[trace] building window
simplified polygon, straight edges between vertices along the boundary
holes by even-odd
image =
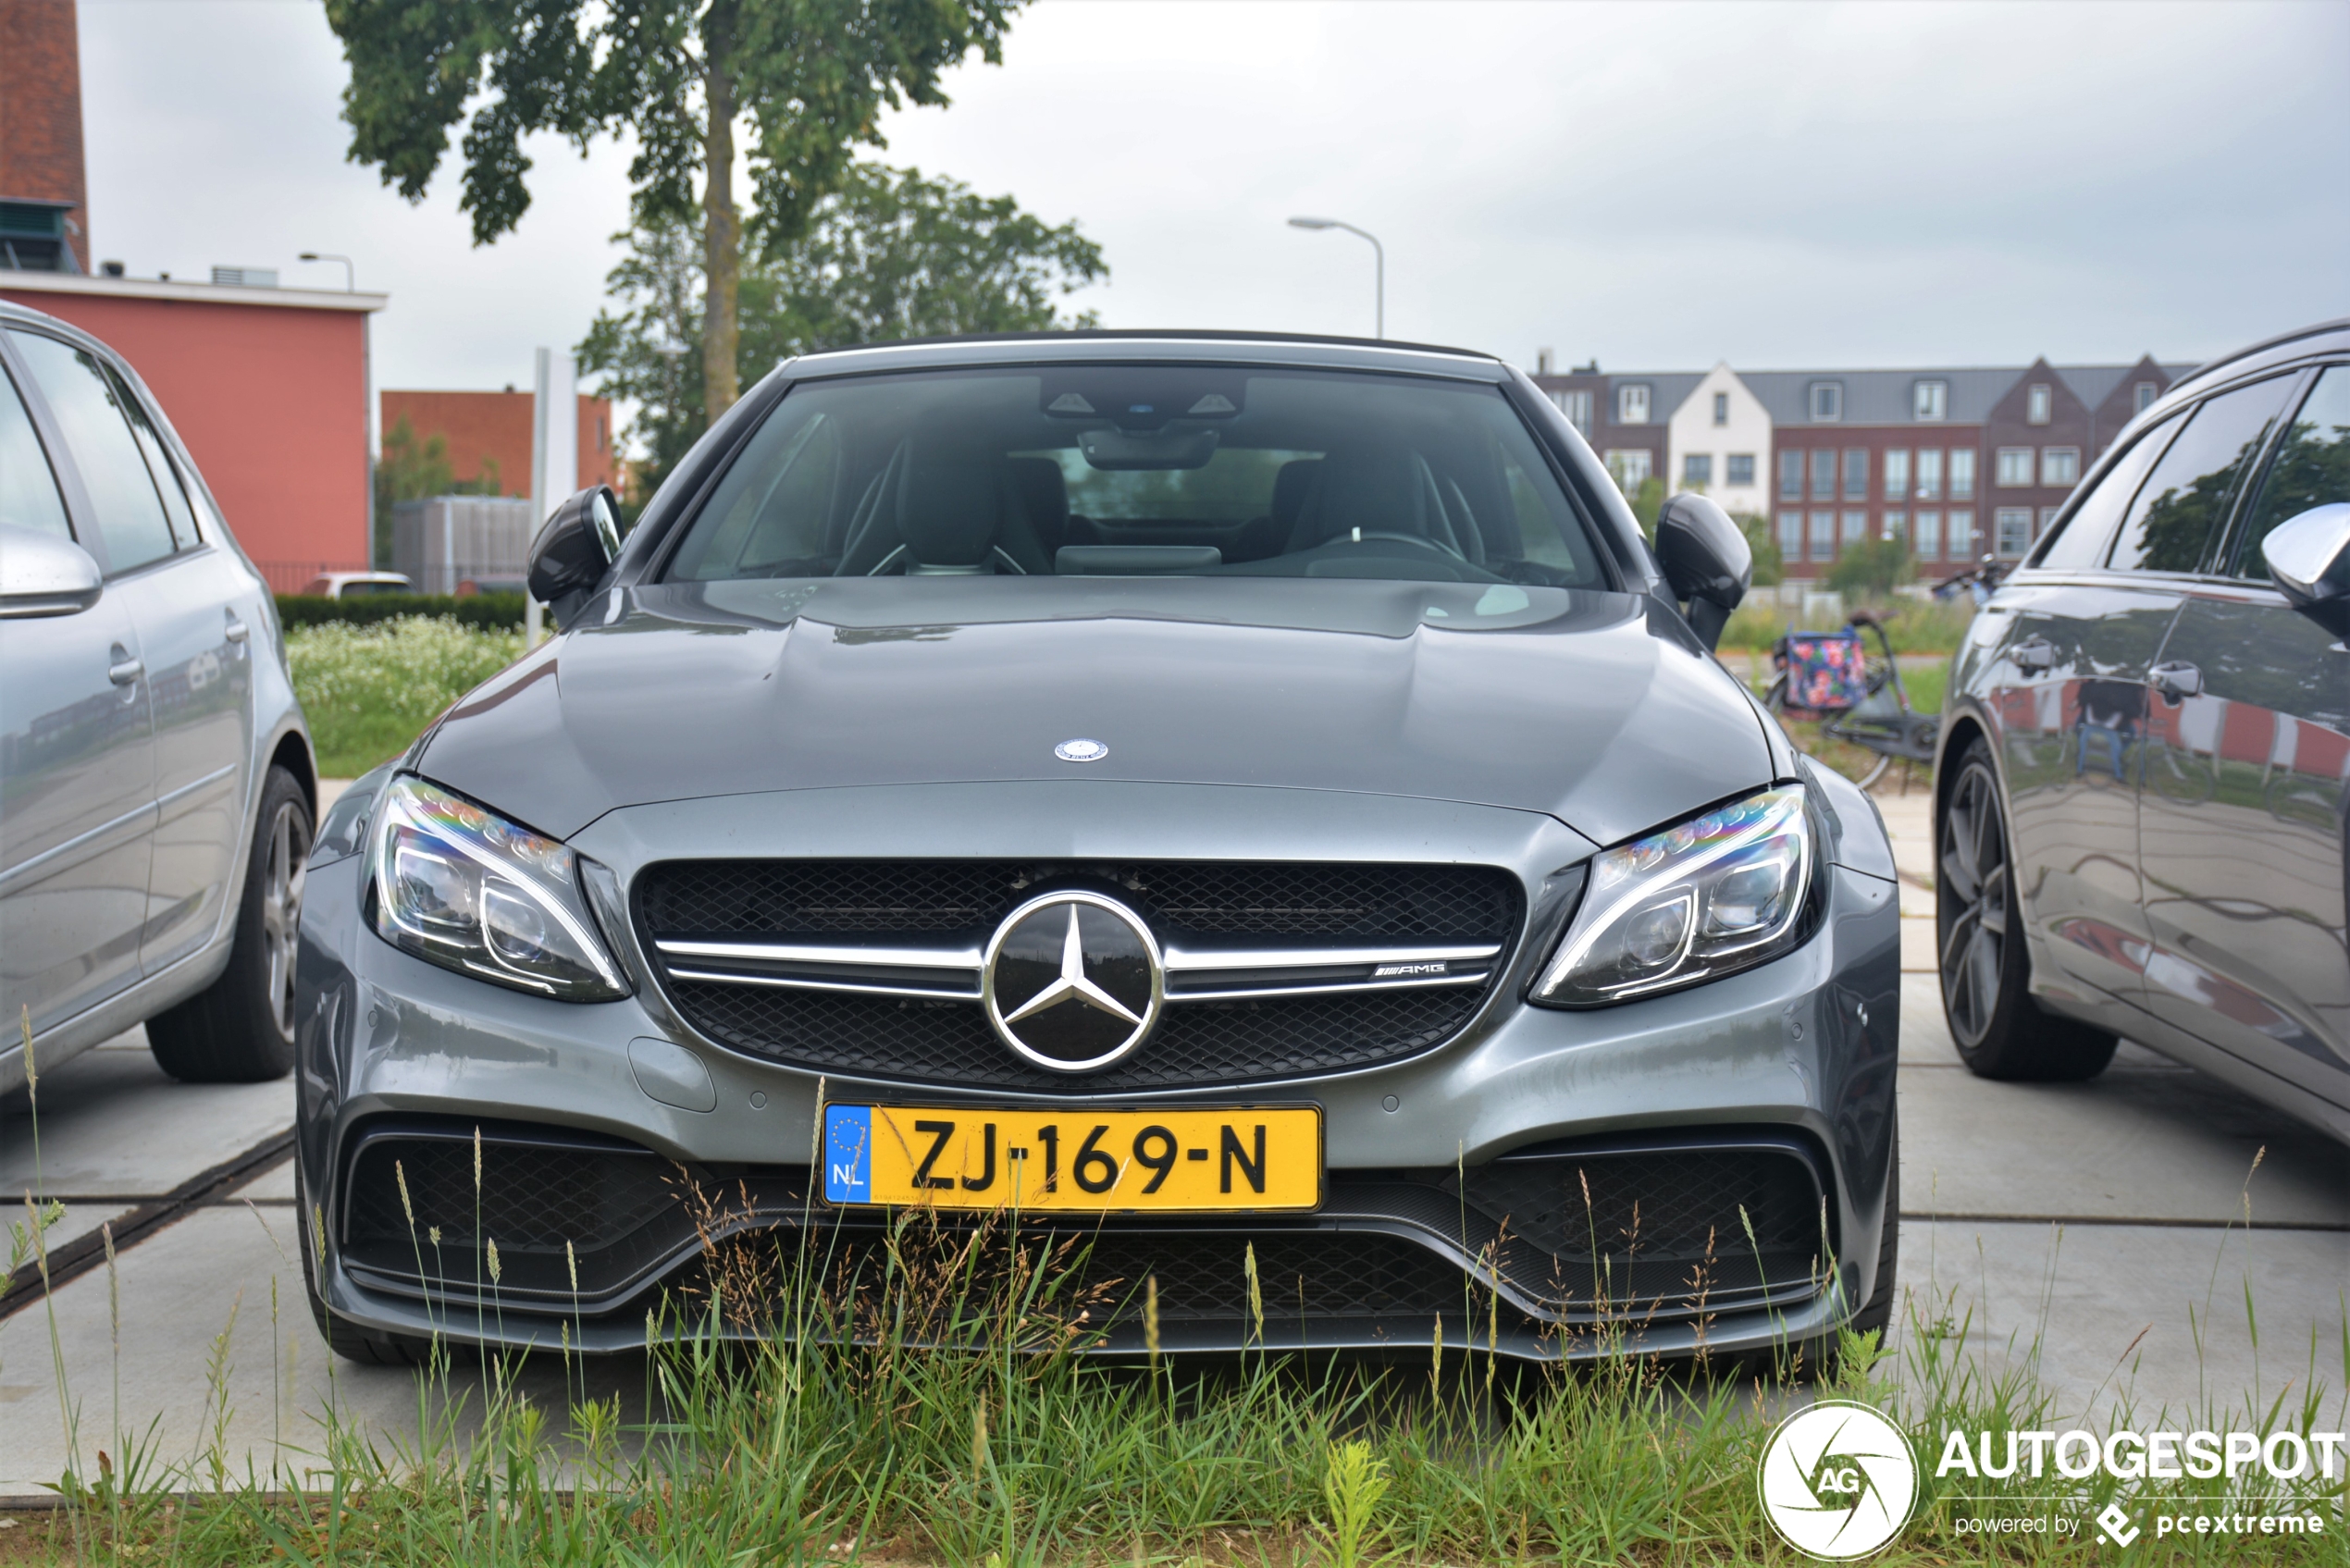
[[[1849,500],[1866,500],[1869,496],[1869,451],[1865,449],[1848,449],[1843,453],[1843,474],[1842,499]]]
[[[1947,382],[1936,380],[1922,380],[1913,384],[1913,419],[1922,422],[1941,422],[1947,418],[1948,387]]]
[[[2142,413],[2152,404],[2158,389],[2154,382],[2141,381],[2133,385],[2133,414]]]
[[[1869,513],[1864,510],[1846,510],[1841,514],[1841,533],[1843,543],[1848,547],[1859,544],[1867,535]]]
[[[1593,396],[1589,389],[1552,390],[1551,395],[1557,406],[1577,431],[1588,438],[1592,424]]]
[[[1943,452],[1938,450],[1920,450],[1916,455],[1915,498],[1920,500],[1940,500],[1943,470]]]
[[[1713,424],[1717,426],[1726,426],[1728,422],[1729,396],[1726,392],[1717,391],[1713,396]]]
[[[1802,500],[1804,453],[1797,451],[1782,451],[1778,455],[1778,492],[1780,500],[1789,501]]]
[[[1908,517],[1905,512],[1898,510],[1889,510],[1883,513],[1882,525],[1882,536],[1885,539],[1894,541],[1906,541],[1908,535]]]
[[[1916,556],[1923,560],[1937,559],[1941,552],[1941,514],[1936,511],[1920,511],[1915,515],[1913,537],[1913,549]]]
[[[1910,480],[1910,452],[1906,450],[1889,450],[1885,454],[1884,463],[1885,499],[1888,500],[1903,500],[1908,499]]]
[[[2000,488],[2029,488],[2034,484],[2035,450],[2028,447],[1998,448],[1996,454],[1996,484]]]
[[[2081,453],[2078,448],[2044,448],[2041,454],[2041,485],[2046,488],[2070,488],[2078,482]]]
[[[1681,481],[1684,488],[1698,488],[1710,486],[1713,481],[1713,456],[1705,453],[1685,453]]]
[[[1810,452],[1810,497],[1815,500],[1835,500],[1835,474],[1836,453],[1833,450],[1820,449]]]
[[[2052,414],[2052,388],[2049,384],[2036,383],[2030,386],[2027,392],[2026,423],[2036,426],[2044,426],[2051,422]]]
[[[1835,552],[1835,513],[1824,511],[1814,511],[1810,513],[1811,559],[1816,562],[1833,560]]]
[[[1970,510],[1953,510],[1948,513],[1948,560],[1970,559],[1977,549],[1973,525],[1973,512]]]
[[[1632,383],[1617,388],[1616,424],[1626,426],[1645,425],[1650,421],[1651,389],[1647,384]]]
[[[1809,401],[1810,417],[1814,422],[1838,422],[1842,415],[1842,385],[1837,382],[1815,382],[1809,387]]]
[[[2032,537],[2033,512],[2028,508],[1999,508],[1995,510],[1996,552],[2002,557],[2019,557],[2028,550]]]
[[[1605,453],[1605,463],[1624,492],[1629,496],[1652,475],[1653,454],[1649,449],[1612,449]]]
[[[1730,488],[1750,488],[1755,484],[1755,454],[1731,453],[1725,457],[1725,486]]]
[[[1948,498],[1954,500],[1967,500],[1973,499],[1975,488],[1976,452],[1972,449],[1958,449],[1950,451],[1948,465]]]
[[[1776,516],[1777,541],[1783,562],[1794,562],[1801,559],[1803,540],[1803,514],[1800,512],[1781,512]]]

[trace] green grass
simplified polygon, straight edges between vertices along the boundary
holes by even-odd
[[[1896,654],[1948,654],[1956,650],[1976,609],[1970,599],[1962,597],[1948,601],[1902,599],[1874,608],[1884,617]],[[1795,626],[1801,618],[1800,609],[1784,609],[1769,598],[1751,598],[1733,613],[1720,642],[1721,648],[1767,653],[1779,637],[1791,629],[1815,631],[1835,630],[1828,626]],[[1872,653],[1876,648],[1872,636],[1869,643]]]
[[[106,1473],[64,1475],[46,1542],[56,1559],[102,1563],[601,1564],[1070,1564],[1793,1563],[1758,1504],[1755,1463],[1776,1418],[1814,1393],[1871,1402],[1903,1421],[1921,1456],[1921,1500],[1909,1527],[1873,1562],[2097,1562],[2075,1543],[1965,1534],[1981,1484],[1933,1480],[1941,1431],[2048,1427],[2051,1401],[2023,1369],[1994,1375],[1966,1349],[1982,1341],[1946,1297],[1911,1303],[1899,1370],[1867,1340],[1846,1339],[1837,1377],[1815,1389],[1750,1365],[1665,1366],[1625,1354],[1574,1372],[1506,1367],[1469,1346],[1398,1347],[1386,1366],[1245,1353],[1222,1364],[1106,1366],[1079,1355],[1102,1303],[1066,1294],[1070,1257],[904,1217],[854,1287],[773,1240],[711,1245],[715,1294],[676,1302],[648,1358],[640,1408],[587,1396],[568,1356],[542,1352],[534,1398],[512,1362],[462,1369],[444,1354],[417,1376],[418,1438],[395,1445],[321,1411],[314,1452],[266,1474],[241,1474],[217,1445],[169,1463],[134,1436],[115,1435]],[[2327,1536],[2140,1544],[2137,1561],[2343,1563],[2343,1484],[2262,1478],[2233,1507],[2319,1512]],[[2063,1480],[2051,1474],[1987,1512],[2090,1515],[2119,1497],[2138,1512],[2222,1507],[2221,1482]],[[2330,1366],[2313,1356],[2288,1405],[2204,1414],[2208,1423],[2302,1432],[2340,1425]]]
[[[403,617],[370,625],[334,623],[289,628],[285,638],[295,690],[308,719],[321,777],[352,778],[397,755],[450,704],[513,661],[523,651],[521,633],[466,626],[451,618]]]

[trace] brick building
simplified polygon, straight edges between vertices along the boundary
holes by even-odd
[[[87,274],[90,270],[87,204],[80,94],[77,7],[68,0],[0,0],[0,268]]]
[[[1728,411],[1740,405],[1721,366],[1705,377],[1680,373],[1600,373],[1595,364],[1565,376],[1539,374],[1534,378],[1586,436],[1629,493],[1645,476],[1664,477],[1667,489],[1703,488],[1737,510],[1767,511],[1788,577],[1820,576],[1849,546],[1868,537],[1898,537],[1909,542],[1923,576],[1947,575],[1989,553],[2012,558],[2027,550],[2096,457],[2132,418],[2192,367],[2144,358],[2134,365],[1982,367],[1727,372],[1767,415],[1768,436],[1731,424]],[[1731,456],[1755,458],[1759,489],[1729,485]],[[1717,417],[1737,434],[1731,443],[1767,451],[1712,454]],[[1705,409],[1683,406],[1692,396],[1709,402]]]
[[[494,465],[498,494],[528,498],[531,485],[534,439],[534,395],[510,388],[499,392],[386,390],[380,395],[380,427],[386,440],[391,439],[401,420],[405,419],[419,444],[437,435],[444,438],[453,479],[471,485],[480,480],[489,465]],[[621,463],[610,400],[577,394],[577,488],[603,483],[621,489]]]

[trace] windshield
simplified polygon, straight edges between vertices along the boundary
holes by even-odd
[[[1246,575],[1605,586],[1595,549],[1527,429],[1496,386],[1404,377],[1168,364],[872,376],[795,387],[739,454],[683,541],[666,574],[671,581],[884,575]]]

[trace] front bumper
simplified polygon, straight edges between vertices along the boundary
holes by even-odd
[[[573,842],[626,885],[639,867],[664,858],[762,854],[1445,859],[1509,866],[1528,890],[1527,931],[1480,1015],[1447,1045],[1391,1066],[1249,1089],[1251,1103],[1313,1102],[1325,1109],[1330,1202],[1310,1217],[1107,1223],[1088,1234],[1106,1258],[1239,1253],[1305,1262],[1295,1303],[1268,1284],[1248,1312],[1169,1314],[1157,1330],[1164,1349],[1393,1347],[1443,1337],[1531,1358],[1758,1350],[1825,1333],[1863,1301],[1874,1275],[1891,1145],[1898,1020],[1898,911],[1890,881],[1830,861],[1817,933],[1794,954],[1745,974],[1640,1003],[1583,1013],[1531,1008],[1517,1000],[1566,917],[1589,843],[1546,816],[1438,802],[1299,791],[1092,784],[936,786],[805,792],[629,808],[602,819]],[[637,952],[623,952],[637,994],[600,1006],[556,1004],[469,980],[404,956],[376,937],[362,919],[362,858],[314,866],[302,928],[299,1147],[312,1235],[327,1238],[317,1285],[330,1311],[373,1331],[616,1351],[642,1344],[664,1286],[705,1287],[727,1247],[785,1241],[834,1260],[874,1240],[868,1219],[836,1217],[807,1196],[820,1098],[999,1103],[1020,1097],[818,1077],[719,1047],[681,1020]],[[352,1245],[352,1182],[365,1144],[397,1135],[466,1142],[478,1126],[493,1150],[554,1140],[656,1164],[700,1200],[573,1283],[577,1258],[508,1241],[505,1270],[401,1260]],[[1750,1156],[1808,1172],[1820,1233],[1802,1287],[1738,1261],[1750,1238],[1719,1236],[1722,1286],[1660,1291],[1661,1274],[1624,1288],[1641,1244],[1594,1243],[1572,1282],[1479,1216],[1464,1196],[1505,1154],[1648,1172]],[[715,1105],[691,1111],[649,1094],[629,1046],[646,1039],[684,1044],[708,1068]],[[1883,833],[1857,796],[1819,792],[1833,846]],[[1376,1288],[1308,1295],[1314,1258],[1379,1279]],[[1144,1329],[1129,1310],[1096,1342],[1106,1351],[1141,1350]],[[773,1322],[724,1315],[717,1332],[769,1334]],[[1213,1091],[1150,1094],[1152,1104],[1216,1103]]]

